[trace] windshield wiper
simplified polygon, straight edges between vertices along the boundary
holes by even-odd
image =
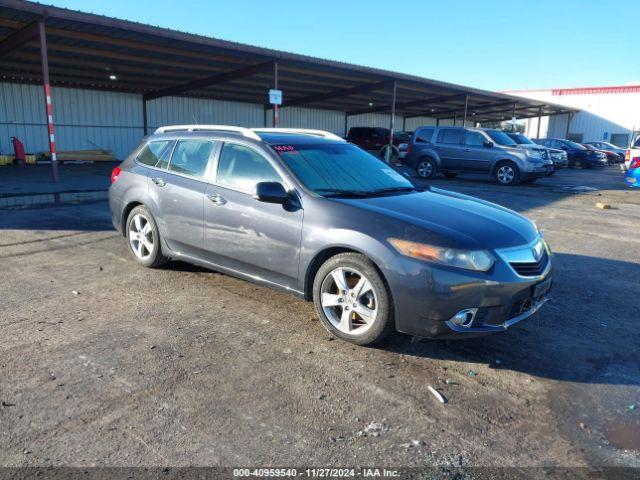
[[[321,193],[325,193],[330,194],[324,196],[330,197],[343,196],[364,197],[369,196],[372,192],[368,191],[358,190],[332,189],[327,189],[321,188],[323,189],[314,189],[315,192]]]
[[[370,193],[373,194],[397,193],[402,192],[407,192],[420,191],[415,187],[391,187],[389,188],[379,189],[371,191]]]

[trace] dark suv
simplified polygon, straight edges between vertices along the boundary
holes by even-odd
[[[414,133],[405,158],[405,163],[415,169],[420,178],[432,178],[440,171],[448,178],[455,177],[459,172],[488,173],[501,185],[514,185],[520,182],[531,182],[537,178],[549,175],[553,170],[553,163],[548,159],[544,159],[539,151],[519,148],[503,131],[495,133],[498,142],[482,129],[478,128],[428,126],[418,128]]]
[[[384,159],[386,150],[389,144],[390,129],[378,127],[351,127],[346,138],[349,142],[354,144],[364,149],[375,153]],[[394,147],[392,151],[392,158],[399,158],[399,152],[398,148],[400,144],[405,144],[409,142],[411,138],[406,132],[394,132],[393,139],[393,143]]]
[[[580,144],[564,139],[546,138],[544,139],[532,139],[538,144],[551,148],[563,150],[567,153],[568,161],[568,166],[580,167],[584,168],[603,167],[607,165],[607,156],[594,150],[590,150]]]

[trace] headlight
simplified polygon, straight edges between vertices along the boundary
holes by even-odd
[[[527,149],[525,150],[528,157],[533,158],[539,159],[542,158],[541,152],[539,150]]]
[[[406,256],[434,262],[449,266],[478,271],[486,271],[490,269],[496,259],[487,251],[481,250],[463,250],[444,248],[421,243],[394,238],[387,239],[395,249],[401,254]]]

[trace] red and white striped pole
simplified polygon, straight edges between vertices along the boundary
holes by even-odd
[[[54,126],[52,112],[51,90],[50,85],[48,62],[48,57],[46,37],[44,21],[39,21],[39,36],[43,78],[43,84],[45,96],[45,100],[47,123],[47,127],[51,160],[53,182],[59,182],[58,166],[55,143]]]

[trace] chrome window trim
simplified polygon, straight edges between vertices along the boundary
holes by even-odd
[[[283,174],[281,167],[274,162],[265,152],[258,149],[253,145],[247,142],[225,139],[224,141],[220,141],[220,147],[215,159],[212,169],[211,184],[221,188],[253,196],[254,192],[238,188],[234,186],[218,182],[217,177],[218,166],[224,147],[226,143],[242,146],[252,150],[265,159],[274,170],[279,177],[281,182],[287,191],[293,190],[293,187],[287,176]]]

